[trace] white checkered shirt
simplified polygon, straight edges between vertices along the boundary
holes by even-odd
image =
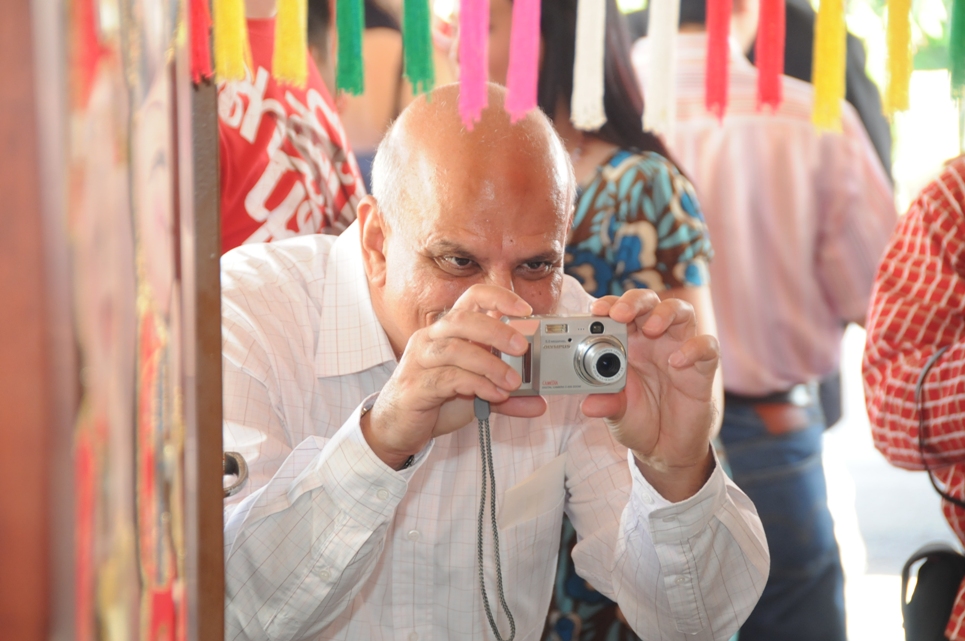
[[[251,475],[243,491],[225,502],[226,639],[392,639],[449,641],[492,638],[481,599],[475,550],[481,469],[475,424],[431,442],[408,470],[391,471],[370,450],[359,430],[359,408],[391,377],[397,362],[373,309],[362,263],[357,223],[340,237],[306,236],[272,244],[244,246],[223,256],[224,447],[246,457]],[[540,639],[554,581],[563,513],[569,516],[581,538],[573,554],[577,570],[593,587],[618,602],[632,627],[645,639],[728,639],[755,606],[769,569],[767,546],[754,506],[718,467],[698,494],[676,505],[664,500],[643,478],[626,449],[615,442],[602,421],[583,418],[575,397],[551,397],[546,415],[532,420],[492,415],[492,449],[500,509],[507,492],[532,475],[561,467],[550,463],[565,454],[565,474],[530,501],[532,517],[500,530],[500,551],[507,598],[520,641]],[[575,281],[566,279],[559,311],[586,314],[589,299]],[[491,604],[495,602],[491,535],[486,535],[486,574]],[[501,613],[496,619],[505,636],[510,628]]]

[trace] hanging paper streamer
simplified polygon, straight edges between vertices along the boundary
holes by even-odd
[[[814,87],[814,102],[812,120],[816,127],[824,130],[841,131],[841,103],[845,96],[846,52],[846,30],[843,0],[822,0],[816,21],[812,79]]]
[[[244,0],[214,0],[213,5],[215,56],[215,67],[218,81],[233,80],[241,80],[245,78],[245,64],[250,55],[249,51]]]
[[[511,120],[515,122],[537,106],[537,93],[539,62],[540,18],[541,0],[515,0],[513,5],[512,26],[507,83],[506,109],[511,115]]]
[[[405,0],[403,7],[403,33],[405,61],[404,65],[405,75],[411,84],[415,94],[430,92],[434,86],[435,79],[433,59],[433,50],[431,28],[431,17],[428,0]]]
[[[278,0],[272,63],[272,75],[277,82],[303,88],[306,84],[308,72],[307,63],[307,0]]]
[[[488,105],[488,90],[487,86],[488,70],[489,0],[461,0],[460,5],[459,40],[459,54],[460,70],[459,75],[460,87],[459,110],[467,129],[472,130],[474,123],[480,119],[482,112]]]
[[[211,78],[213,74],[210,47],[209,31],[211,27],[211,19],[208,6],[208,0],[190,0],[191,65],[191,72],[193,83],[198,84]]]
[[[602,0],[579,0],[577,11],[577,18],[573,88],[571,99],[571,120],[576,128],[585,131],[596,131],[607,122],[604,105],[604,69],[606,14],[606,2]]]
[[[782,101],[782,76],[784,69],[785,35],[786,30],[785,19],[785,0],[760,0],[760,16],[755,48],[755,63],[758,69],[758,110],[767,104],[775,111]]]
[[[645,83],[642,88],[645,102],[643,129],[659,134],[666,140],[672,140],[676,115],[676,36],[678,29],[680,6],[680,0],[650,0],[650,19],[648,31],[649,54],[645,71]]]
[[[729,35],[732,5],[732,0],[706,0],[706,20],[707,42],[705,93],[706,108],[721,120],[726,112],[728,97]]]
[[[98,64],[104,52],[98,34],[97,19],[93,0],[79,0],[75,6],[76,16],[75,36],[76,76],[75,95],[78,107],[85,108],[92,92]]]
[[[363,0],[337,0],[336,18],[338,39],[338,58],[336,83],[337,89],[356,95],[363,93],[364,89],[364,73],[362,43],[362,36],[364,21]]]
[[[952,5],[951,16],[949,52],[949,61],[950,65],[952,96],[957,99],[965,97],[965,0],[953,0]]]
[[[887,85],[884,96],[884,111],[889,117],[898,111],[903,111],[908,109],[910,79],[913,66],[913,59],[911,47],[911,26],[910,22],[911,0],[888,0],[887,32]]]

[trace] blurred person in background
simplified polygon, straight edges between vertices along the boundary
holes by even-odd
[[[856,110],[873,144],[887,175],[891,180],[892,162],[892,141],[890,125],[883,112],[881,97],[877,87],[866,71],[867,56],[863,42],[848,31],[846,50],[846,99]],[[816,17],[815,11],[808,0],[785,0],[785,30],[784,75],[810,83],[812,79],[813,49]],[[842,416],[840,371],[833,371],[819,383],[819,394],[828,427],[833,426]],[[646,36],[649,22],[649,7],[628,14],[628,24],[633,41]],[[746,53],[750,62],[755,63],[755,44],[752,40]]]
[[[769,579],[759,603],[740,630],[740,641],[843,641],[846,637],[843,573],[827,497],[821,454],[825,421],[817,391],[819,381],[838,369],[843,329],[848,322],[863,323],[875,269],[896,218],[891,183],[853,107],[842,104],[842,133],[819,133],[812,125],[813,86],[786,76],[782,78],[783,103],[775,110],[757,108],[757,72],[745,55],[757,33],[757,0],[736,0],[733,5],[730,51],[728,108],[722,120],[705,107],[706,50],[704,0],[682,0],[677,45],[677,119],[670,149],[697,187],[716,249],[710,282],[720,334],[725,392],[724,418],[720,434],[735,481],[753,499],[764,524],[772,559]],[[634,46],[634,62],[641,73],[649,64],[649,42],[645,38]]]
[[[596,132],[576,130],[570,119],[576,32],[576,0],[543,0],[541,8],[541,65],[538,83],[538,106],[550,118],[569,152],[579,187],[575,216],[566,248],[564,271],[577,279],[588,293],[596,297],[619,295],[636,288],[651,288],[663,298],[680,298],[694,305],[699,333],[717,333],[706,272],[712,251],[694,188],[675,164],[660,139],[642,129],[643,100],[630,59],[630,42],[622,16],[614,0],[607,0],[604,104],[608,122]],[[596,591],[575,573],[571,552],[577,542],[573,525],[565,519],[558,576],[545,634],[548,639],[637,639],[613,601]],[[504,85],[507,77],[512,13],[512,0],[490,0],[490,80]],[[716,401],[719,405],[723,393],[717,376]]]
[[[948,164],[940,176],[924,188],[897,226],[878,270],[869,316],[863,367],[866,401],[875,445],[894,466],[913,470],[930,469],[946,494],[958,500],[965,500],[965,426],[961,415],[965,398],[965,292],[965,157],[960,157]],[[960,587],[944,636],[951,641],[965,641],[965,588]],[[942,503],[943,514],[961,542],[965,542],[965,509],[945,499]],[[916,400],[917,381],[922,380],[921,407]]]
[[[340,108],[345,130],[354,148],[361,172],[367,186],[371,188],[371,169],[376,149],[390,124],[413,99],[411,86],[404,76],[403,46],[398,7],[388,4],[388,0],[364,0],[364,12],[365,26],[363,34],[364,92],[359,95],[343,94],[340,98]]]
[[[251,51],[251,65],[244,80],[222,82],[218,89],[221,191],[222,253],[243,243],[262,242],[315,233],[341,233],[355,218],[355,207],[366,192],[353,155],[332,99],[308,51],[308,78],[305,88],[277,84],[271,73],[274,39],[275,0],[246,0],[247,25]]]

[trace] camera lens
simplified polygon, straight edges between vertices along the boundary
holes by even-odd
[[[585,339],[578,347],[576,358],[576,365],[577,371],[583,380],[592,385],[608,385],[619,380],[626,370],[626,354],[623,345],[617,340],[608,336],[596,336]]]
[[[605,353],[597,360],[596,369],[599,375],[607,379],[614,377],[621,371],[621,360],[619,356],[613,353]]]
[[[602,334],[604,331],[604,326],[602,322],[597,322],[591,323],[590,330],[591,334]]]

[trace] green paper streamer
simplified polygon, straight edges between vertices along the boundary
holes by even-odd
[[[337,89],[351,94],[358,95],[364,92],[364,69],[362,43],[362,35],[364,23],[364,15],[363,0],[337,0],[338,59],[336,81]]]
[[[404,0],[403,29],[405,64],[405,75],[412,85],[414,94],[429,93],[433,89],[435,80],[429,3],[428,0]]]
[[[951,75],[951,88],[953,97],[959,99],[965,97],[965,0],[953,0],[951,12],[951,18],[949,48],[949,68]]]

